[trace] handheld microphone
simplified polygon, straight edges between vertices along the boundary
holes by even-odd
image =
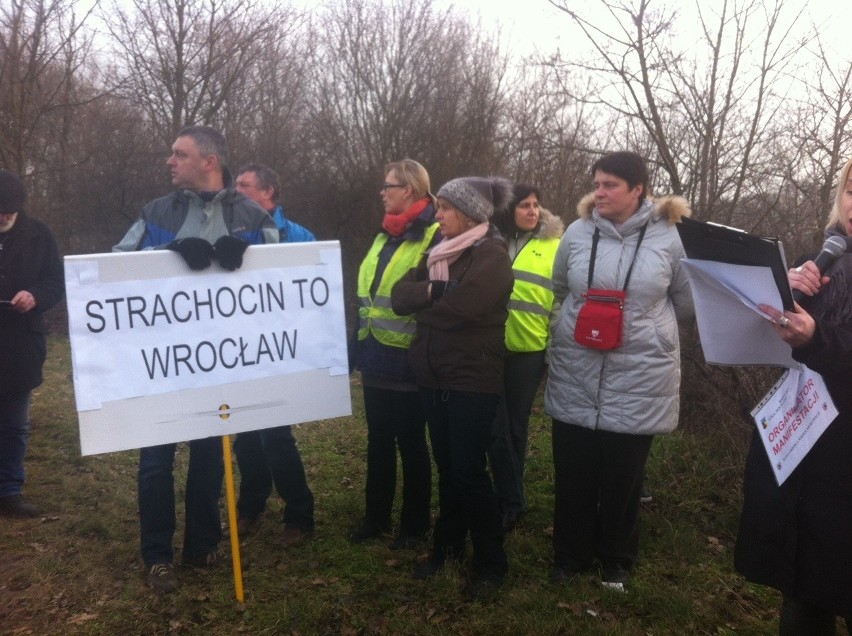
[[[819,254],[814,259],[814,263],[819,271],[820,275],[827,271],[835,261],[847,251],[847,243],[843,238],[836,236],[832,236],[825,241]],[[793,300],[800,304],[805,300],[811,297],[797,289],[793,289],[792,294]]]

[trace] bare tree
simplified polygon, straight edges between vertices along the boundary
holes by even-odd
[[[624,119],[621,138],[636,146],[642,146],[640,131],[651,141],[654,158],[664,170],[672,192],[688,196],[698,216],[731,222],[744,196],[780,185],[780,176],[770,172],[761,149],[772,143],[793,71],[793,55],[803,43],[792,36],[792,28],[799,23],[800,15],[787,16],[782,0],[768,5],[755,0],[739,3],[726,1],[714,6],[715,14],[696,4],[701,28],[699,41],[678,47],[674,38],[678,14],[672,9],[653,10],[651,0],[601,0],[595,4],[609,15],[609,21],[584,17],[563,0],[551,0],[552,4],[566,13],[591,45],[592,54],[588,60],[563,60],[565,68],[581,70],[597,89],[579,98],[606,107],[611,117]]]
[[[549,210],[567,220],[574,219],[577,202],[590,188],[589,169],[594,151],[590,149],[591,125],[589,111],[594,110],[582,101],[573,99],[561,84],[562,77],[552,65],[529,62],[515,80],[504,105],[499,142],[503,172],[516,180],[536,184],[542,192],[544,203]]]
[[[25,175],[45,167],[39,155],[63,142],[63,135],[56,133],[67,130],[70,114],[78,103],[74,89],[74,84],[89,45],[82,28],[88,13],[78,18],[71,0],[12,0],[0,8],[0,164]]]
[[[266,38],[274,34],[277,28],[275,17],[259,0],[133,0],[131,9],[116,2],[107,21],[123,67],[125,94],[144,108],[161,141],[168,145],[182,126],[193,123],[220,124],[222,109],[231,91],[245,69],[259,58],[266,44]]]
[[[852,63],[849,59],[842,67],[830,58],[818,38],[815,43],[813,73],[807,73],[805,97],[799,102],[792,128],[792,143],[783,155],[787,162],[787,180],[792,191],[791,197],[796,221],[796,231],[790,233],[803,239],[799,246],[803,250],[816,247],[822,240],[823,232],[833,201],[833,196],[840,168],[847,159],[852,148]]]
[[[449,178],[465,174],[492,173],[500,168],[496,146],[497,131],[501,113],[505,61],[497,45],[450,9],[438,11],[430,0],[340,0],[327,5],[314,26],[317,40],[309,85],[311,137],[301,156],[314,173],[305,175],[305,185],[312,188],[315,205],[323,212],[316,225],[321,235],[344,237],[344,259],[348,270],[357,271],[357,263],[380,224],[381,209],[378,189],[385,163],[408,156],[421,162],[428,170],[435,189]]]
[[[265,39],[261,51],[253,62],[244,66],[222,108],[223,127],[227,131],[235,168],[248,161],[261,161],[276,170],[281,177],[288,209],[296,198],[293,186],[304,181],[311,157],[305,151],[311,142],[309,120],[310,111],[307,78],[312,75],[310,50],[317,38],[305,16],[294,9],[280,6],[276,9],[275,20],[276,30]]]

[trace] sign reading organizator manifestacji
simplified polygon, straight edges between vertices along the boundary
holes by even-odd
[[[167,250],[65,257],[65,272],[76,403],[80,422],[81,449],[84,455],[242,432],[351,414],[340,252],[338,242],[250,246],[239,271],[227,272],[215,264],[199,272],[191,272],[179,255]]]
[[[751,412],[777,481],[780,486],[800,463],[830,424],[836,419],[838,412],[821,375],[805,367],[788,369]]]

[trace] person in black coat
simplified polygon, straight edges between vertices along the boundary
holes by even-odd
[[[750,581],[773,587],[783,593],[779,634],[817,636],[835,634],[836,616],[844,617],[848,628],[852,623],[852,451],[852,393],[849,373],[852,368],[852,255],[847,251],[822,276],[812,261],[790,270],[788,277],[792,288],[800,290],[807,296],[793,311],[782,312],[772,307],[760,306],[775,322],[772,328],[792,347],[793,358],[822,376],[839,413],[787,480],[778,487],[761,440],[755,431],[746,462],[744,481],[744,502],[735,552],[735,567]],[[852,159],[845,165],[826,234],[841,237],[852,246]]]
[[[41,514],[39,508],[23,499],[22,492],[25,475],[24,462],[29,434],[29,409],[32,390],[42,383],[42,366],[46,357],[46,330],[42,314],[61,300],[64,294],[63,267],[54,237],[46,225],[26,215],[24,209],[26,190],[20,179],[8,170],[0,170],[0,516],[35,517]]]

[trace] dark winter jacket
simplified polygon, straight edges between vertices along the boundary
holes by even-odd
[[[793,357],[823,377],[839,413],[799,465],[779,488],[760,439],[755,432],[746,462],[744,481],[744,503],[735,552],[735,567],[750,581],[770,586],[788,595],[843,616],[852,616],[852,391],[849,386],[852,369],[852,253],[841,258],[829,272],[830,282],[807,309],[816,319],[816,331],[810,344],[793,350]]]
[[[20,212],[15,223],[10,231],[0,235],[0,300],[10,300],[21,290],[30,291],[36,302],[36,308],[25,314],[20,314],[12,310],[8,304],[0,304],[0,393],[18,392],[31,390],[42,383],[42,368],[46,355],[46,331],[43,314],[61,300],[64,294],[64,278],[63,267],[55,240],[51,232],[45,224]]]
[[[414,314],[417,322],[416,335],[409,352],[409,360],[419,385],[427,388],[484,393],[501,395],[504,351],[504,327],[508,314],[507,306],[514,282],[511,264],[504,241],[493,225],[486,236],[465,251],[449,268],[449,278],[457,284],[437,301],[432,302],[428,296],[429,279],[425,259],[397,283],[392,292],[393,311],[401,315]]]
[[[228,235],[240,238],[251,244],[274,244],[279,242],[279,233],[272,218],[260,206],[236,191],[226,188],[218,193],[211,201],[204,201],[195,193],[189,190],[179,190],[145,204],[141,216],[130,228],[119,244],[113,247],[113,251],[124,252],[142,250],[166,245],[176,239],[188,237],[200,237],[213,244],[220,236]]]

